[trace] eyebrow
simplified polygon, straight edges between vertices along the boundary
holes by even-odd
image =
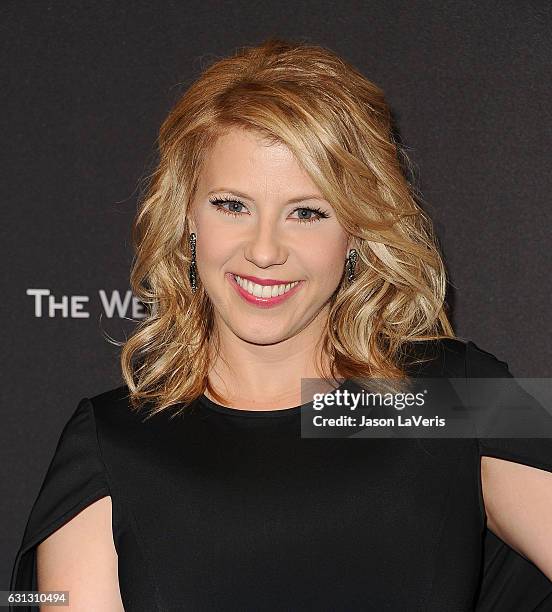
[[[253,201],[253,198],[245,194],[233,189],[229,189],[222,187],[221,188],[215,189],[208,192],[207,196],[217,193],[223,192],[230,193],[239,197]],[[290,199],[285,204],[292,204],[309,200],[317,200],[325,202],[326,200],[318,194],[311,194]]]

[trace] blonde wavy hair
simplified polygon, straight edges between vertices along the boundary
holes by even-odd
[[[219,337],[214,328],[213,306],[200,283],[194,294],[187,279],[191,256],[187,215],[197,187],[202,164],[218,137],[233,127],[250,130],[272,142],[285,143],[332,206],[343,228],[350,234],[358,254],[354,283],[341,282],[332,297],[327,325],[318,347],[331,359],[331,377],[400,379],[406,376],[402,359],[407,355],[406,343],[456,337],[445,311],[446,273],[431,220],[415,200],[419,197],[406,175],[411,166],[393,131],[391,114],[381,89],[364,77],[357,69],[326,48],[303,42],[293,43],[272,37],[256,47],[240,47],[234,54],[210,64],[178,100],[159,129],[159,162],[150,177],[131,230],[135,252],[130,279],[132,291],[144,303],[147,313],[121,347],[121,366],[133,409],[147,402],[152,406],[150,416],[175,404],[190,404],[207,389],[216,402],[226,402],[209,384],[208,375]]]

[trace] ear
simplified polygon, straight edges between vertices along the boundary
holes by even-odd
[[[347,256],[349,255],[349,251],[352,247],[353,241],[353,237],[350,235],[349,235],[347,240],[346,255]]]
[[[194,214],[189,214],[188,217],[188,223],[189,233],[195,233],[197,234],[195,221],[193,215]]]

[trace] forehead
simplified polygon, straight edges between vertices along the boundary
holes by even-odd
[[[240,128],[234,128],[219,136],[207,155],[201,172],[201,181],[203,188],[210,189],[217,188],[221,185],[245,191],[260,189],[276,190],[280,192],[306,188],[317,191],[316,187],[306,172],[301,166],[289,148],[283,142],[271,142],[261,134]]]

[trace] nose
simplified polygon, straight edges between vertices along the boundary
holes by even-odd
[[[259,223],[256,227],[251,230],[252,234],[247,240],[244,252],[244,257],[258,268],[267,268],[273,265],[280,265],[286,262],[288,250],[287,247],[283,244],[277,228],[266,219],[267,223]]]

